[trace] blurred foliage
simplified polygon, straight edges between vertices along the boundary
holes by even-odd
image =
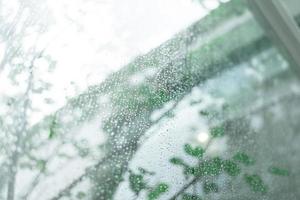
[[[140,173],[133,173],[130,169],[129,174],[129,185],[131,190],[133,191],[136,196],[137,197],[138,197],[141,191],[146,190],[147,192],[147,199],[150,200],[154,200],[159,198],[162,194],[167,192],[169,187],[168,184],[164,183],[159,183],[153,186],[151,186],[146,182],[145,177],[147,175],[153,175],[153,173],[148,173],[147,170],[140,168]]]
[[[57,126],[56,117],[52,117],[52,118],[49,128],[49,137],[48,135],[49,139],[53,139],[55,137],[56,131]]]
[[[164,193],[168,191],[168,187],[169,187],[167,184],[163,183],[159,183],[159,184],[153,187],[148,194],[148,200],[153,200],[157,199]]]
[[[194,148],[189,144],[185,144],[184,146],[184,150],[188,155],[199,158],[200,159],[202,158],[204,153],[204,149],[203,148],[199,146]]]
[[[208,146],[205,149],[200,146],[193,147],[191,144],[185,144],[183,148],[186,155],[197,159],[198,163],[195,165],[185,162],[184,159],[177,157],[173,157],[168,161],[172,164],[183,168],[183,174],[186,178],[187,182],[178,193],[170,199],[174,199],[181,196],[183,200],[198,200],[205,199],[205,195],[212,193],[219,193],[221,190],[221,186],[224,187],[224,184],[219,184],[221,180],[219,178],[221,174],[227,174],[229,179],[233,181],[237,181],[236,177],[241,178],[251,191],[263,195],[267,194],[268,187],[263,180],[262,176],[256,173],[252,174],[248,173],[246,168],[243,168],[240,164],[244,165],[246,167],[252,166],[256,164],[254,159],[244,152],[238,152],[233,154],[232,158],[211,157],[204,155]],[[129,179],[130,189],[138,196],[142,190],[147,190],[148,186],[142,174],[133,174],[130,170]],[[148,200],[158,199],[161,194],[167,192],[169,185],[161,183],[148,192]],[[218,137],[223,137],[225,134],[225,128],[221,125],[210,129],[211,138],[210,142]],[[288,170],[272,166],[268,170],[272,175],[287,176],[290,174]],[[194,185],[201,183],[203,194],[189,194],[185,192]]]
[[[271,167],[268,169],[269,173],[273,174],[274,175],[282,176],[286,176],[290,175],[289,171],[285,169],[277,167],[271,166],[273,167]]]
[[[146,182],[144,180],[144,176],[141,174],[134,174],[134,173],[130,171],[129,179],[130,185],[131,190],[137,195],[139,195],[140,192],[144,189],[146,189]]]
[[[215,127],[211,128],[210,132],[212,137],[216,138],[217,137],[222,137],[223,136],[225,131],[223,126],[218,126],[220,127]]]
[[[198,195],[185,193],[182,195],[182,200],[202,200],[202,198]]]
[[[251,190],[255,192],[259,192],[263,194],[265,194],[266,193],[268,188],[267,187],[260,176],[256,174],[251,175],[247,174],[244,175],[244,176],[246,183],[250,186]]]
[[[244,0],[233,0],[229,3],[224,4],[199,21],[192,25],[188,29],[147,54],[139,57],[116,73],[111,74],[102,85],[90,87],[86,92],[70,101],[63,112],[78,111],[78,116],[71,112],[72,120],[63,124],[65,130],[78,124],[91,119],[99,112],[99,97],[107,96],[110,103],[107,107],[111,108],[113,113],[105,119],[102,127],[108,136],[107,143],[100,149],[107,154],[110,160],[101,167],[97,166],[93,178],[95,185],[94,199],[111,199],[122,178],[123,173],[127,171],[127,166],[131,157],[137,149],[139,137],[145,133],[154,123],[150,117],[152,112],[163,107],[167,102],[172,101],[178,102],[184,95],[189,93],[193,87],[198,85],[228,69],[234,67],[239,63],[270,47],[270,43],[254,20],[250,19],[231,30],[199,46],[195,45],[203,33],[207,34],[223,23],[247,13],[247,7]],[[210,158],[205,155],[205,150],[200,146],[194,146],[186,143],[183,148],[185,153],[200,162],[196,166],[185,162],[183,158],[175,157],[170,159],[171,163],[183,168],[183,174],[191,178],[207,176],[217,177],[223,173],[232,176],[238,177],[244,171],[239,164],[249,166],[255,163],[253,159],[243,152],[239,152],[231,158],[214,157]],[[157,199],[171,187],[162,182],[152,186],[146,180],[155,174],[144,169],[139,169],[139,173],[129,172],[130,189],[137,195],[146,190],[149,199]],[[61,122],[51,117],[48,121],[49,132],[48,139],[56,139],[63,132],[59,129]],[[150,69],[155,71],[154,75],[147,77],[141,84],[134,84],[130,83],[132,76],[146,69]],[[211,134],[212,138],[224,136],[224,128],[220,126],[211,128]],[[217,182],[209,182],[207,187],[211,191],[221,191]],[[88,150],[80,146],[75,145],[82,157],[88,156]],[[201,199],[199,195],[184,193],[182,197],[186,199]],[[200,114],[204,116],[214,116],[204,109]],[[274,174],[282,174],[282,171],[273,169],[269,171]],[[193,106],[200,102],[192,102]]]
[[[235,154],[233,158],[233,160],[237,161],[238,162],[242,163],[246,165],[252,165],[256,162],[252,159],[246,154],[242,152],[239,152]]]
[[[212,182],[204,182],[203,189],[204,193],[208,194],[209,193],[216,193],[220,190],[217,188],[219,188],[217,184]]]
[[[184,31],[145,55],[139,57],[116,73],[112,74],[100,88],[91,88],[97,92],[102,92],[109,95],[113,110],[111,115],[104,122],[103,129],[108,135],[108,140],[104,148],[106,152],[112,152],[116,151],[116,146],[126,147],[130,149],[130,156],[138,147],[138,139],[157,121],[151,119],[151,114],[156,110],[160,109],[167,103],[171,101],[178,102],[187,94],[191,92],[192,88],[201,84],[207,80],[249,59],[264,50],[270,48],[271,44],[259,26],[249,14],[244,0],[232,0],[230,3],[222,4],[218,9],[214,10],[207,16],[192,25]],[[219,174],[220,164],[226,161],[220,158],[212,158],[202,162],[202,166],[190,166],[181,158],[173,158],[169,161],[176,165],[183,166],[185,176],[191,176],[200,175],[205,172],[214,175]],[[238,19],[243,14],[243,23],[239,22],[231,30],[210,39],[202,44],[199,44],[202,34],[210,34],[214,35],[213,31],[227,21]],[[185,152],[198,160],[203,159],[203,153],[200,147],[194,147],[190,145],[184,145]],[[131,80],[133,76],[146,70],[153,70],[154,73],[150,76],[143,76],[144,80],[138,84],[132,84]],[[238,161],[232,159],[227,160],[227,173],[235,174],[238,173]],[[99,184],[96,184],[95,191],[95,199],[112,199],[104,192],[99,195],[99,191],[106,191],[99,188]],[[100,174],[97,183],[105,182],[108,188],[117,188],[116,181],[105,181]],[[222,127],[215,127],[212,132],[213,137],[222,137],[223,133]],[[122,171],[127,168],[128,162],[123,159],[116,159],[116,162],[123,161],[118,167]],[[202,115],[208,115],[210,114],[203,110]],[[193,102],[193,106],[200,102]],[[122,138],[122,144],[120,145],[120,138]],[[99,174],[103,172],[99,170]]]
[[[76,196],[78,200],[79,199],[85,199],[86,197],[86,193],[82,192],[81,190],[80,192],[78,192]]]

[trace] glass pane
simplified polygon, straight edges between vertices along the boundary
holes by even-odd
[[[299,15],[300,13],[299,5],[297,4],[300,3],[296,0],[285,0],[287,1],[282,1],[282,2],[291,15],[292,16],[294,17]]]
[[[298,200],[300,195],[299,122],[300,113],[298,108],[300,91],[299,79],[290,66],[289,62],[279,51],[256,21],[244,0],[182,0],[178,1],[164,0],[149,1],[133,0],[127,1],[83,0],[69,1],[16,0],[12,1],[0,1],[0,143],[0,199],[55,200],[63,199],[120,200],[129,199],[154,200],[246,199]]]
[[[300,24],[300,13],[299,2],[296,0],[284,0],[286,1],[282,1],[282,2],[284,6],[287,10],[290,15],[295,19],[298,25]]]

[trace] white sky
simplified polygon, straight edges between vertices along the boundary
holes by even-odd
[[[86,0],[49,0],[47,4],[49,5],[54,16],[54,21],[47,32],[40,36],[38,44],[42,47],[47,46],[46,52],[50,54],[57,63],[55,70],[50,74],[41,61],[37,67],[35,77],[53,84],[52,88],[44,94],[38,94],[32,97],[33,104],[39,111],[32,114],[30,124],[36,123],[46,115],[50,114],[66,103],[66,98],[72,97],[85,90],[88,86],[100,83],[111,73],[117,70],[134,59],[137,55],[144,54],[156,47],[198,19],[204,16],[207,12],[195,1],[187,0]],[[0,96],[8,93],[14,91],[8,84],[9,81],[4,78],[6,76],[5,71],[0,75]],[[25,41],[26,45],[30,45],[37,33],[31,32]],[[45,98],[52,98],[55,103],[49,105],[45,103]],[[208,4],[215,8],[215,0],[207,0]],[[20,77],[20,81],[24,81],[24,77]],[[0,43],[0,47],[4,48],[4,45]]]
[[[56,70],[49,78],[54,85],[51,96],[54,97],[58,107],[64,105],[66,95],[73,96],[78,94],[91,85],[98,84],[104,80],[109,74],[121,68],[139,54],[143,54],[154,48],[170,38],[175,34],[195,21],[205,14],[202,9],[197,3],[190,0],[155,0],[96,0],[92,1],[80,0],[74,0],[70,1],[66,0],[51,0],[51,5],[55,12],[55,16],[57,20],[53,28],[55,33],[58,29],[59,35],[55,42],[51,44],[50,49],[52,55],[58,61]],[[75,22],[72,24],[67,18]],[[71,83],[75,83],[76,87]]]

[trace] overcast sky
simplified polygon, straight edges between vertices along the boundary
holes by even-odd
[[[39,110],[32,115],[30,124],[34,124],[41,120],[44,116],[50,114],[65,104],[68,98],[78,95],[88,87],[88,86],[101,83],[109,74],[117,70],[134,59],[137,55],[144,54],[156,47],[192,23],[204,16],[206,12],[196,1],[188,0],[116,0],[49,0],[47,4],[53,16],[50,15],[52,23],[47,32],[39,37],[38,45],[43,46],[48,45],[46,50],[57,63],[55,70],[50,74],[43,65],[46,63],[40,62],[35,72],[35,77],[39,78],[44,81],[48,81],[53,85],[51,89],[45,93],[32,96],[33,105]],[[6,76],[5,71],[0,74],[0,95],[13,93],[15,91],[9,85],[9,80],[4,79]],[[32,33],[27,36],[24,45],[31,45],[37,33]],[[44,103],[46,98],[52,98],[55,102],[49,105]],[[214,0],[208,0],[210,6],[214,7]],[[17,0],[13,0],[10,2],[12,9],[16,4],[12,3]],[[5,47],[4,43],[0,43],[0,49]],[[21,81],[25,77],[19,77]]]

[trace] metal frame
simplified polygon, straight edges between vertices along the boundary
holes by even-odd
[[[261,23],[265,30],[268,35],[279,48],[290,63],[292,68],[297,74],[300,79],[300,30],[296,22],[283,3],[284,0],[248,0],[251,9],[253,13],[257,20]]]

